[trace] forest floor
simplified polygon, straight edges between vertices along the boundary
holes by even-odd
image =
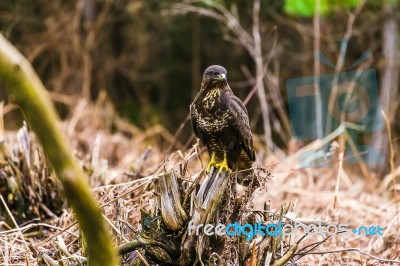
[[[390,190],[392,179],[390,175],[384,177],[376,176],[372,173],[365,177],[357,164],[351,165],[337,163],[330,168],[310,169],[297,167],[294,157],[279,158],[274,155],[265,154],[256,135],[255,140],[258,161],[273,174],[267,185],[267,190],[262,189],[254,191],[251,208],[261,209],[265,202],[269,202],[271,211],[279,212],[283,205],[293,204],[294,208],[292,215],[313,221],[317,220],[334,224],[347,224],[349,229],[374,226],[383,228],[382,235],[366,235],[365,230],[356,233],[350,232],[346,235],[333,235],[327,238],[322,236],[308,236],[301,244],[305,246],[321,242],[315,249],[297,256],[296,265],[393,265],[400,262],[400,217],[397,199]],[[175,143],[174,135],[161,126],[155,126],[144,131],[120,119],[109,110],[107,103],[93,105],[81,100],[70,117],[61,125],[75,150],[77,157],[90,177],[89,183],[102,208],[103,212],[115,235],[115,244],[120,245],[133,239],[139,227],[141,208],[148,209],[152,207],[154,185],[152,181],[157,178],[158,170],[168,164],[174,164],[185,158],[189,160],[189,169],[191,176],[203,175],[203,170],[209,158],[205,151],[197,157],[192,145],[181,151],[167,150],[174,143],[177,148],[182,147],[181,143]],[[70,265],[72,260],[78,262],[83,255],[79,231],[70,209],[64,203],[61,215],[55,215],[53,210],[43,211],[39,205],[37,213],[45,213],[48,218],[36,219],[31,218],[19,223],[17,229],[10,218],[17,212],[10,206],[3,208],[11,211],[0,214],[5,220],[0,222],[0,265],[49,265],[57,261],[62,265]],[[18,143],[18,133],[0,129],[6,144],[12,150]],[[125,263],[138,254],[133,252],[124,256]],[[302,237],[305,233],[299,230],[293,237],[293,241]],[[10,195],[3,194],[4,204],[10,200]]]

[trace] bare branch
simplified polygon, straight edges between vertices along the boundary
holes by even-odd
[[[373,259],[377,260],[381,262],[394,263],[400,263],[400,260],[396,260],[380,258],[362,250],[358,248],[342,248],[344,249],[328,250],[320,251],[316,251],[308,252],[307,255],[310,254],[328,254],[332,253],[351,252],[357,252],[367,256]]]

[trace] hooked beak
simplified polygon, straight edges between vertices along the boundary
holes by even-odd
[[[220,80],[222,80],[226,79],[226,74],[222,73],[218,76],[219,81]]]

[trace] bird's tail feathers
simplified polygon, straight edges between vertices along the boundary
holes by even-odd
[[[252,169],[253,163],[253,162],[248,156],[243,150],[240,156],[240,159],[237,165],[237,177],[238,183],[244,186],[254,185],[258,185],[258,181],[256,179],[254,175],[254,169]]]

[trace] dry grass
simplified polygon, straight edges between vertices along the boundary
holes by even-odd
[[[248,206],[246,212],[263,209],[265,202],[269,202],[270,212],[280,213],[281,207],[292,203],[293,211],[286,215],[294,219],[320,220],[328,222],[349,224],[349,228],[374,225],[379,225],[385,228],[383,236],[370,236],[350,234],[346,236],[333,236],[326,239],[320,236],[305,236],[300,232],[290,239],[286,239],[285,243],[292,245],[299,239],[303,238],[292,261],[298,265],[376,265],[400,263],[400,216],[397,211],[393,195],[393,189],[389,189],[394,178],[390,175],[383,179],[372,174],[368,184],[356,166],[337,163],[330,169],[298,169],[294,160],[286,159],[280,161],[272,155],[264,156],[261,148],[258,144],[260,162],[272,172],[273,176],[267,185],[268,190],[257,190],[252,197],[253,206]],[[81,101],[71,117],[62,125],[69,136],[76,150],[76,154],[89,174],[93,193],[101,204],[104,214],[115,236],[115,244],[120,245],[133,240],[140,229],[140,209],[152,210],[155,198],[152,180],[156,179],[164,167],[170,169],[187,159],[189,167],[186,175],[194,178],[203,176],[202,169],[208,158],[205,153],[201,154],[202,164],[197,157],[197,149],[192,148],[185,152],[176,152],[164,155],[161,143],[171,144],[174,140],[173,136],[160,126],[142,131],[110,114],[108,101],[104,99],[94,105]],[[18,219],[18,227],[12,221],[17,214],[13,206],[8,204],[9,198],[2,194],[2,211],[0,225],[0,265],[77,265],[85,261],[80,235],[70,209],[64,207],[59,217],[41,217],[41,219]],[[6,137],[6,145],[15,145],[18,141],[17,132],[8,132],[1,129],[0,136]],[[133,252],[123,257],[125,264],[141,254],[137,252]],[[313,250],[301,248],[319,241],[323,242]],[[115,133],[110,133],[113,127]]]

